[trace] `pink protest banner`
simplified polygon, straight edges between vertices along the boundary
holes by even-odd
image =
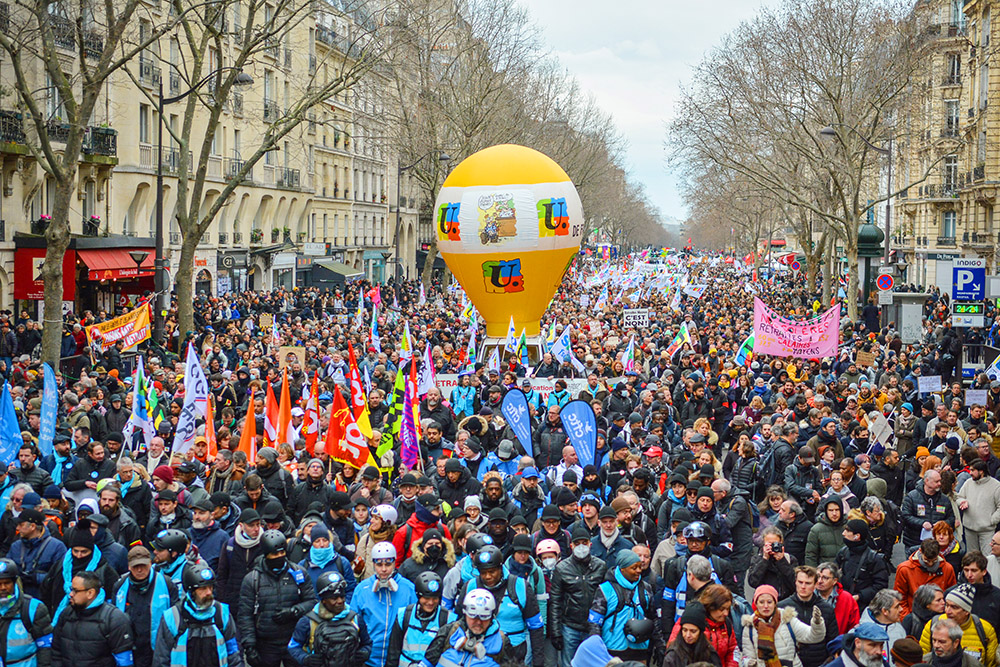
[[[816,318],[800,322],[782,317],[755,296],[754,303],[754,355],[767,354],[782,357],[818,358],[836,356],[838,347],[839,325],[839,306],[835,306]]]

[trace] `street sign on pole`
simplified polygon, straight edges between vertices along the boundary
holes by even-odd
[[[893,298],[894,292],[891,290],[880,290],[878,293],[878,306],[889,306],[893,304]]]
[[[953,274],[951,295],[953,301],[980,301],[984,299],[986,283],[985,259],[956,258],[953,262],[952,270]]]
[[[952,302],[952,325],[956,327],[983,327],[985,324],[985,308],[982,302],[971,303],[969,302]]]
[[[893,290],[894,284],[894,279],[892,275],[884,273],[877,276],[876,285],[880,291],[889,291]]]

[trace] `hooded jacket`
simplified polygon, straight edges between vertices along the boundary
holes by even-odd
[[[843,502],[838,498],[831,498],[824,502],[822,514],[818,515],[817,522],[810,530],[807,540],[804,564],[815,567],[820,563],[834,560],[844,545],[842,533],[846,522],[846,514],[843,510]],[[835,523],[830,519],[827,510],[830,505],[841,507],[841,515],[839,520]]]
[[[441,557],[434,561],[423,551],[423,536],[420,538],[412,543],[412,555],[404,561],[400,567],[399,574],[415,584],[418,576],[424,572],[433,572],[439,575],[443,581],[449,569],[456,563],[455,549],[451,540],[442,538],[443,547]]]
[[[425,531],[432,528],[438,528],[446,538],[451,539],[450,531],[441,521],[435,518],[433,522],[422,520],[421,515],[426,511],[418,503],[417,510],[395,533],[392,540],[397,554],[397,567],[401,566],[404,560],[410,557],[415,542],[421,539]],[[434,517],[430,516],[424,518],[430,519]]]
[[[953,568],[943,557],[939,556],[936,562],[928,566],[924,562],[919,549],[897,567],[894,589],[903,595],[901,603],[901,618],[910,613],[913,596],[918,588],[922,585],[930,583],[936,584],[944,591],[956,584],[956,576]]]

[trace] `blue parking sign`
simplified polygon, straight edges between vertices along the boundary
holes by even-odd
[[[979,259],[956,258],[953,263],[952,301],[980,301],[984,298],[986,283],[986,273],[985,260]]]

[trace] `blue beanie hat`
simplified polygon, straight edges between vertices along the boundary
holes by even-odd
[[[616,559],[616,563],[618,567],[623,569],[631,566],[641,561],[640,557],[631,550],[623,550],[618,553]]]
[[[310,534],[310,541],[314,543],[317,539],[324,538],[330,541],[330,532],[322,522],[318,522],[312,528]]]
[[[582,642],[579,646],[571,662],[571,667],[604,667],[613,659],[600,635],[592,635]]]
[[[908,402],[904,402],[900,407],[909,411],[909,412],[913,413],[913,408],[912,404]]]

